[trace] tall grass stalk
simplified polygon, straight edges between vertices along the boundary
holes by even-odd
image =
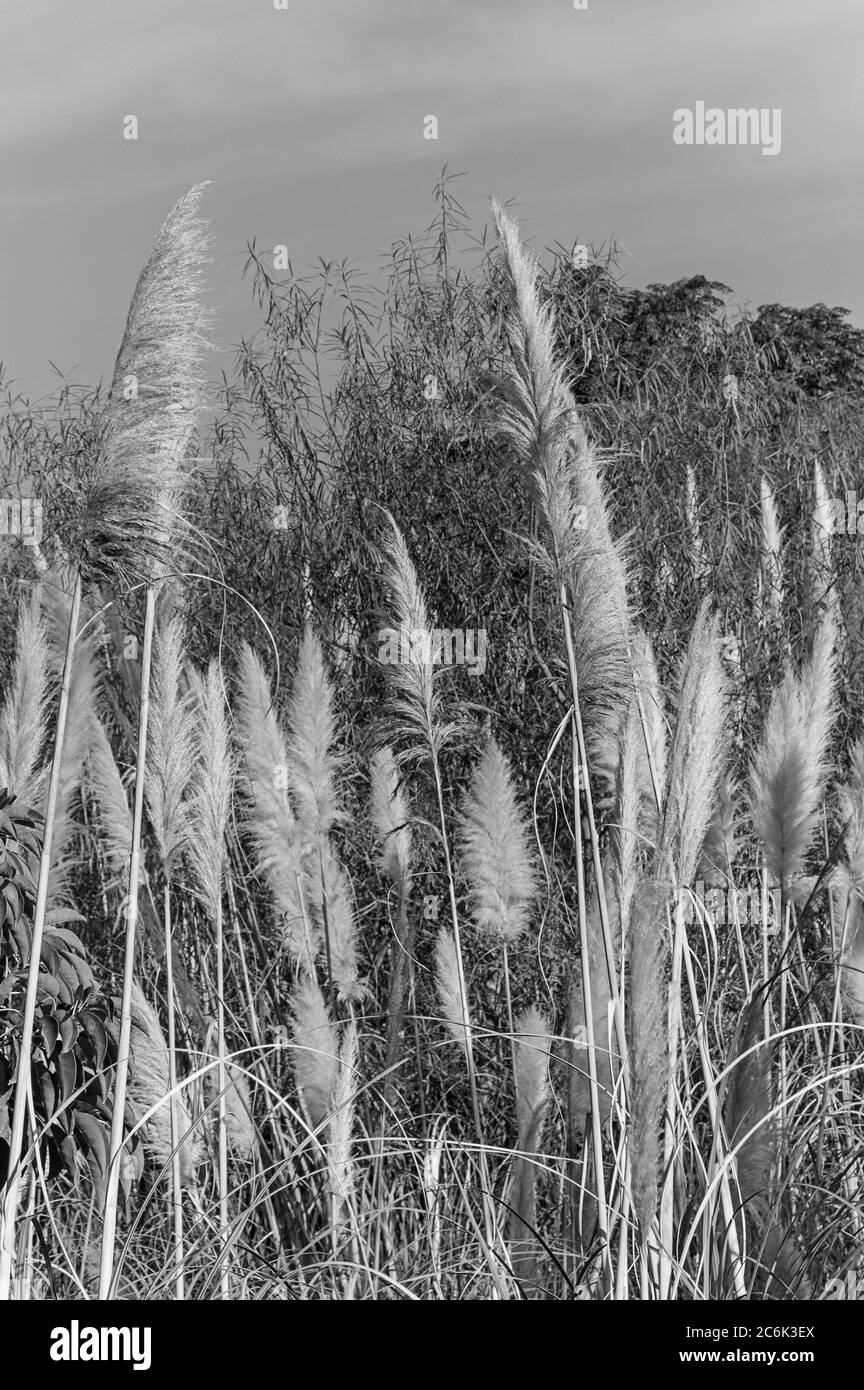
[[[538,299],[536,264],[521,246],[516,226],[497,203],[492,204],[506,266],[510,302],[508,328],[511,355],[503,385],[502,423],[525,467],[542,523],[543,540],[537,554],[555,589],[563,632],[571,697],[573,826],[581,826],[580,789],[584,795],[609,984],[621,1057],[627,1054],[595,816],[583,708],[584,704],[591,745],[600,766],[614,745],[629,678],[628,651],[629,617],[624,559],[611,537],[603,485],[556,353],[552,314]],[[585,870],[580,845],[576,857],[579,932],[592,1107],[592,1135],[600,1228],[605,1234],[607,1222],[588,949]]]
[[[51,861],[52,836],[60,777],[74,653],[81,603],[81,581],[79,575],[75,581],[70,610],[67,644],[54,737],[54,744],[47,798],[27,980],[21,1029],[12,1122],[10,1129],[7,1182],[4,1194],[0,1238],[0,1301],[8,1301],[10,1294],[10,1279],[15,1246],[17,1214],[22,1170],[22,1154],[27,1097],[31,1084],[30,1066],[39,974]]]
[[[105,1300],[112,1297],[117,1215],[117,1201],[124,1140],[125,1107],[128,1084],[136,932],[138,917],[144,790],[149,712],[150,673],[155,609],[155,591],[149,586],[146,601],[134,798],[132,842],[125,910],[124,975],[112,1116],[108,1181],[106,1187],[100,1265],[99,1298]]]
[[[176,997],[174,973],[171,890],[177,864],[188,847],[189,823],[188,797],[194,757],[194,726],[188,700],[181,695],[183,640],[181,621],[176,616],[163,624],[157,635],[152,730],[145,788],[148,815],[158,850],[163,876],[163,913],[171,1128],[172,1134],[171,1185],[170,1195],[174,1232],[175,1297],[184,1300],[184,1263],[183,1200],[178,1131],[176,1034]]]
[[[480,1105],[474,1049],[474,1037],[467,991],[454,869],[450,845],[440,761],[441,754],[455,734],[457,726],[443,718],[441,696],[431,649],[431,633],[424,596],[401,531],[388,513],[389,533],[383,542],[386,572],[399,627],[428,639],[412,643],[408,661],[386,666],[390,692],[386,715],[380,727],[381,740],[393,746],[397,762],[402,765],[412,760],[427,764],[432,776],[439,842],[444,861],[452,934],[453,961],[459,997],[459,1012],[463,1026],[463,1042],[481,1181],[489,1270],[498,1296],[507,1297],[507,1285],[499,1261],[500,1237],[494,1208]]]
[[[194,832],[190,835],[189,853],[197,890],[213,929],[216,966],[216,984],[218,1121],[217,1126],[219,1213],[219,1232],[223,1250],[227,1255],[229,1234],[227,1100],[229,1081],[226,1063],[225,1010],[225,959],[223,893],[226,831],[230,814],[234,771],[227,720],[222,677],[218,662],[212,661],[204,678],[196,677],[194,685],[197,705],[197,766],[191,816]],[[226,1300],[231,1297],[231,1277],[227,1257],[220,1262],[221,1297]]]
[[[204,398],[203,356],[206,346],[200,296],[207,246],[206,227],[196,213],[205,186],[199,184],[178,201],[161,229],[135,290],[115,368],[107,427],[109,444],[120,462],[115,490],[109,496],[128,531],[147,539],[139,567],[146,580],[135,782],[132,849],[130,862],[120,1031],[112,1115],[110,1162],[106,1191],[98,1295],[105,1300],[111,1292],[125,1102],[128,1079],[132,989],[137,920],[152,651],[155,620],[156,585],[165,576],[167,564],[176,557],[184,530],[179,507],[187,450]],[[133,506],[141,483],[148,514],[144,528]],[[129,411],[121,407],[128,402],[128,382],[135,383]],[[111,536],[95,539],[104,546]],[[122,537],[124,548],[129,546],[128,534]]]

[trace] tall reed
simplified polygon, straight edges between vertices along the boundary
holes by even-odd
[[[227,1258],[229,1223],[228,1201],[227,1096],[229,1082],[226,1064],[225,1007],[225,952],[223,922],[223,881],[225,861],[225,838],[230,816],[234,771],[222,675],[218,663],[212,660],[205,677],[195,677],[196,716],[196,771],[190,816],[196,830],[189,838],[189,858],[198,894],[214,932],[216,976],[218,1139],[219,1230],[223,1251],[220,1269],[220,1283],[223,1300],[231,1297],[231,1281]]]
[[[123,1119],[128,1072],[133,966],[138,914],[139,875],[150,702],[150,676],[155,619],[156,587],[176,559],[185,530],[180,509],[188,447],[205,399],[204,351],[206,318],[200,302],[208,246],[206,228],[197,211],[205,188],[199,184],[180,199],[163,225],[135,289],[114,372],[106,422],[106,447],[116,464],[110,486],[97,491],[93,504],[106,506],[114,526],[119,520],[124,528],[119,539],[110,528],[88,535],[88,544],[125,580],[130,570],[130,539],[143,542],[132,572],[146,583],[135,780],[132,851],[130,857],[121,1023],[112,1117],[111,1164],[105,1200],[99,1298],[109,1298],[112,1282],[120,1153],[123,1145]]]

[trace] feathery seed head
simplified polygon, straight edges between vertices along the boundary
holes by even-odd
[[[165,875],[170,882],[177,862],[187,847],[190,828],[188,796],[193,772],[196,740],[194,711],[189,696],[182,693],[182,672],[184,660],[183,622],[175,615],[156,631],[150,726],[148,732],[147,765],[145,776],[145,794],[149,818]]]
[[[90,577],[130,583],[141,577],[155,578],[171,558],[174,547],[186,534],[180,508],[186,451],[207,390],[204,363],[206,318],[200,306],[203,268],[207,261],[207,230],[197,211],[206,185],[200,184],[178,201],[160,230],[134,292],[114,370],[99,449],[84,483],[77,528],[76,557]]]
[[[197,746],[198,760],[195,777],[195,789],[191,798],[190,817],[195,829],[189,840],[189,859],[198,893],[212,920],[216,919],[221,907],[225,833],[230,815],[234,768],[230,745],[222,675],[218,662],[213,659],[204,678],[195,673],[193,683],[197,707]]]
[[[525,928],[536,891],[536,877],[529,846],[529,835],[525,815],[517,801],[508,759],[491,736],[472,775],[470,787],[464,795],[457,830],[457,844],[464,876],[468,882],[473,920],[478,928],[496,934],[505,942],[515,942]]]
[[[373,824],[381,847],[380,868],[394,884],[409,880],[411,870],[411,855],[410,808],[400,780],[397,764],[392,749],[386,745],[374,752],[370,761],[371,811]]]
[[[538,1008],[531,1007],[518,1016],[515,1022],[515,1075],[518,1141],[518,1149],[524,1153],[536,1152],[539,1147],[543,1123],[550,1098],[548,1075],[550,1044],[548,1021]]]
[[[307,625],[301,644],[288,714],[288,749],[292,783],[298,815],[305,834],[320,842],[327,836],[335,821],[344,815],[339,804],[335,782],[340,760],[334,751],[336,727],[333,693],[327,674],[320,641]]]
[[[319,986],[310,976],[303,976],[295,987],[291,1000],[293,1048],[292,1053],[292,1064],[298,1092],[312,1128],[319,1126],[331,1109],[335,1089],[339,1055],[339,1046],[337,1030]]]
[[[255,850],[256,860],[280,919],[283,939],[295,960],[307,960],[313,944],[307,940],[307,926],[312,930],[304,905],[305,870],[297,825],[289,797],[289,757],[287,744],[274,710],[268,679],[261,662],[249,646],[244,644],[241,650],[238,673],[237,724],[241,750],[240,779],[245,801],[243,824]]]

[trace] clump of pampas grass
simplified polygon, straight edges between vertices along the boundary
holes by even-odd
[[[170,1165],[172,1151],[168,1052],[158,1017],[137,983],[133,987],[131,1047],[131,1066],[128,1096],[130,1107],[137,1124],[153,1109],[143,1124],[143,1138],[147,1153],[161,1168]],[[174,1097],[179,1131],[181,1172],[186,1183],[193,1182],[196,1168],[202,1157],[202,1149],[183,1094]]]
[[[412,641],[407,659],[385,666],[388,694],[384,717],[378,723],[378,744],[389,742],[400,767],[413,760],[429,768],[434,786],[437,826],[448,888],[452,933],[445,930],[439,934],[439,990],[444,984],[445,1016],[452,1028],[454,1011],[453,988],[458,989],[459,1003],[458,1012],[471,1094],[473,1117],[481,1164],[485,1168],[484,1143],[454,875],[440,764],[441,755],[459,731],[460,723],[445,718],[440,681],[441,670],[434,663],[430,640]],[[430,634],[425,598],[403,536],[393,517],[387,514],[389,529],[383,544],[385,576],[390,590],[398,627],[416,637]]]
[[[516,224],[495,201],[492,207],[505,262],[510,356],[501,386],[500,424],[522,461],[541,524],[540,543],[533,553],[563,595],[563,616],[569,628],[578,683],[578,697],[589,752],[599,765],[608,760],[631,675],[627,648],[630,620],[627,593],[628,572],[624,549],[612,539],[607,495],[597,459],[583,428],[555,344],[553,311],[539,299],[537,262],[521,245]]]
[[[206,226],[197,213],[204,188],[201,184],[180,199],[161,228],[133,295],[110,389],[102,439],[101,459],[84,481],[83,525],[75,539],[75,550],[87,575],[125,587],[140,579],[146,583],[140,681],[132,845],[129,870],[120,1037],[112,1121],[112,1152],[121,1147],[131,1015],[131,992],[137,922],[152,653],[157,582],[163,581],[185,548],[190,533],[181,509],[190,439],[206,397],[204,311],[200,301],[208,243]],[[116,1165],[110,1170],[103,1225],[99,1296],[107,1298],[112,1284],[119,1172]]]
[[[320,642],[308,625],[301,642],[287,717],[289,772],[304,863],[309,905],[325,945],[328,973],[342,1001],[361,1000],[366,990],[359,977],[358,936],[349,876],[334,854],[329,832],[344,816],[336,784],[342,761],[335,748],[337,735],[334,697]]]

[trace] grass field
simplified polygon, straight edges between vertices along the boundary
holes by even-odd
[[[445,171],[428,232],[395,244],[383,283],[333,265],[300,279],[250,243],[247,271],[262,326],[219,389],[207,377],[205,187],[193,189],[169,214],[135,290],[109,390],[62,386],[47,404],[6,390],[0,422],[4,478],[0,853],[0,1177],[5,1181],[0,1296],[17,1298],[702,1300],[854,1297],[861,1257],[864,964],[864,588],[857,529],[864,335],[828,306],[732,313],[729,289],[700,276],[635,292],[619,284],[614,247],[531,255],[507,211],[495,205],[481,257]]]

